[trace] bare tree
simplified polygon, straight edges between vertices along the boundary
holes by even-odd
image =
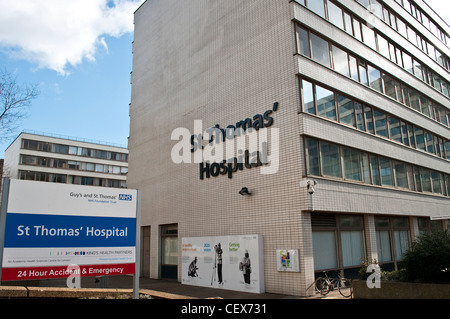
[[[27,86],[29,85],[19,85],[15,77],[5,70],[0,70],[0,140],[11,137],[11,136],[19,126],[21,121],[27,114],[27,108],[31,105],[31,101],[37,97],[39,93],[37,85]]]

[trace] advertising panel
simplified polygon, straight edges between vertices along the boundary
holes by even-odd
[[[263,243],[261,235],[235,235],[233,236],[189,237],[182,238],[182,283],[191,285],[218,288],[255,293],[264,293],[265,289],[264,284],[263,255]]]
[[[17,180],[10,180],[9,194],[5,220],[2,220],[4,232],[1,277],[1,281],[60,278],[73,274],[70,269],[75,269],[81,277],[92,276],[134,274],[136,257],[136,236],[137,190],[74,185]],[[68,269],[68,265],[76,265],[80,267],[72,267]]]

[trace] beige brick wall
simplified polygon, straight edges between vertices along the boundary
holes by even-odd
[[[299,182],[302,174],[296,74],[294,51],[293,10],[289,1],[229,1],[189,0],[189,6],[173,0],[152,0],[144,4],[135,15],[134,63],[132,77],[132,101],[130,111],[131,124],[129,145],[130,151],[128,181],[129,187],[142,189],[142,226],[151,225],[151,277],[159,278],[159,225],[178,223],[178,237],[258,233],[263,235],[266,292],[304,295],[307,284],[305,278],[312,284],[312,247],[308,215],[302,215],[300,209]],[[169,153],[177,141],[171,141],[171,133],[175,128],[184,127],[193,132],[195,120],[203,120],[203,130],[218,123],[222,128],[272,108],[275,102],[279,102],[279,110],[273,114],[274,123],[272,128],[280,128],[280,165],[278,173],[273,175],[260,175],[260,168],[247,169],[234,173],[232,179],[222,176],[199,180],[199,164],[173,164]],[[300,249],[301,273],[281,273],[276,271],[275,249]],[[242,196],[237,193],[244,185],[250,189],[252,196]],[[179,267],[178,278],[182,278]]]

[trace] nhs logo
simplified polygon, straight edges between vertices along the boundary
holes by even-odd
[[[132,195],[128,194],[119,194],[119,200],[128,201],[132,201]]]

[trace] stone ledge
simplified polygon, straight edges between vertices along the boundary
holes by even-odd
[[[16,298],[27,297],[28,295],[28,289],[25,287],[19,287],[11,286],[13,287],[7,286],[0,286],[0,298]]]

